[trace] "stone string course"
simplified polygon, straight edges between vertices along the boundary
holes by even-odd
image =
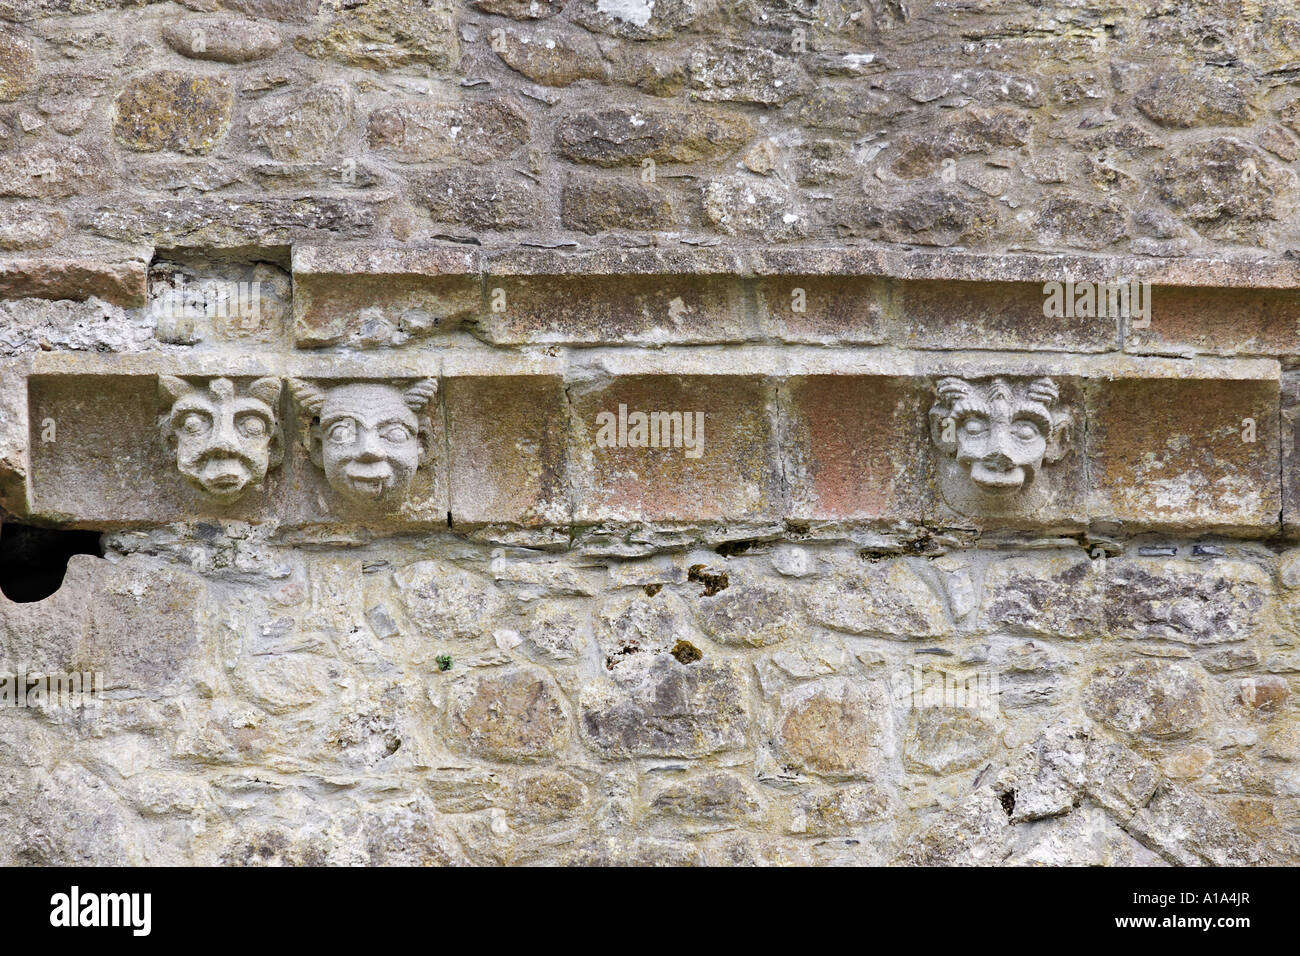
[[[687,0],[181,0],[0,0],[0,555],[19,524],[100,532],[103,556],[74,555],[58,590],[38,602],[0,601],[0,675],[97,673],[104,691],[90,708],[0,706],[0,864],[652,864],[1143,865],[1295,864],[1300,858],[1300,464],[1299,87],[1300,19],[1289,4],[1154,0],[1136,3]],[[1149,312],[1044,311],[1052,282],[1141,288]],[[656,449],[628,440],[636,413],[657,412],[682,440]]]

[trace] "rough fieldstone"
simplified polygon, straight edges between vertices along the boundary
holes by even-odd
[[[1253,241],[1268,223],[1285,218],[1294,200],[1297,179],[1292,171],[1281,167],[1260,149],[1232,137],[1222,137],[1188,146],[1154,170],[1153,179],[1159,197],[1205,236],[1230,241]]]
[[[48,247],[62,237],[67,227],[66,217],[58,211],[43,212],[21,204],[0,212],[0,249],[9,251],[21,249]]]
[[[793,637],[801,636],[803,620],[797,600],[786,590],[756,582],[734,581],[727,589],[712,597],[702,597],[699,602],[698,618],[702,631],[717,643],[742,647],[765,647]]]
[[[564,186],[561,196],[561,222],[568,228],[592,234],[612,230],[645,230],[670,228],[674,223],[673,208],[666,194],[656,187],[629,179],[595,178],[571,178]]]
[[[881,771],[892,758],[894,750],[888,694],[878,682],[862,685],[844,678],[829,678],[796,688],[783,696],[777,723],[776,742],[781,758],[796,767],[828,777],[871,776]]]
[[[0,32],[0,102],[11,102],[19,98],[30,89],[37,72],[37,64],[33,48],[29,42],[13,31],[7,30]]]
[[[455,640],[466,640],[485,635],[493,629],[493,622],[501,612],[504,600],[491,582],[485,578],[441,561],[429,560],[408,565],[394,573],[393,579],[412,622],[432,637]]]
[[[1196,126],[1243,126],[1253,121],[1257,112],[1257,107],[1250,94],[1236,83],[1214,77],[1205,73],[1176,73],[1162,71],[1148,82],[1134,97],[1134,105],[1148,118],[1164,127],[1185,128]]]
[[[710,44],[694,49],[689,66],[690,85],[696,98],[707,101],[722,101],[757,104],[763,106],[776,106],[807,93],[812,87],[812,82],[799,65],[796,59],[778,54],[772,48],[747,46],[725,46]]]
[[[565,8],[568,0],[471,0],[472,6],[486,13],[523,20],[545,19],[554,16]]]
[[[939,774],[946,774],[972,767],[988,758],[1000,747],[1001,722],[994,716],[974,709],[947,706],[933,707],[914,707],[909,710],[904,737],[903,754],[905,763],[909,768]]]
[[[592,686],[582,693],[580,724],[583,737],[590,746],[605,757],[656,756],[696,757],[743,747],[747,740],[750,722],[746,700],[746,682],[737,668],[725,662],[700,661],[685,666],[666,654],[657,657],[638,683],[619,689]]]
[[[1156,737],[1172,736],[1188,733],[1204,725],[1209,717],[1208,691],[1203,673],[1193,665],[1162,660],[1140,659],[1129,663],[1110,665],[1097,670],[1084,689],[1084,708],[1089,715],[1118,730]]]
[[[432,174],[420,184],[419,197],[429,208],[434,220],[463,223],[478,229],[510,230],[535,227],[544,217],[543,207],[537,186],[500,167],[466,167],[449,168]]]
[[[888,817],[892,807],[888,791],[873,784],[852,784],[838,787],[814,789],[802,795],[792,809],[789,829],[793,833],[805,833],[824,836],[852,832],[865,825],[880,822]]]
[[[294,41],[295,47],[307,56],[380,71],[416,64],[445,67],[455,62],[459,54],[455,10],[450,0],[361,0],[361,2],[332,10],[321,24]]]
[[[806,236],[809,231],[807,216],[791,190],[778,184],[754,179],[731,178],[712,180],[704,185],[702,195],[703,213],[706,221],[724,233],[772,242],[791,241]]]
[[[1041,556],[1012,557],[994,562],[986,571],[978,620],[980,628],[1014,633],[1073,638],[1093,636],[1101,633],[1102,602],[1096,567],[1083,555],[1045,554]]]
[[[664,787],[650,801],[651,809],[657,813],[691,819],[716,820],[740,820],[757,816],[763,809],[754,788],[733,774],[719,772],[707,774],[683,783],[677,783]]]
[[[584,79],[603,79],[607,72],[598,47],[593,40],[580,34],[556,33],[520,34],[514,31],[505,31],[502,43],[497,53],[506,65],[538,84],[554,87],[565,87]]]
[[[834,224],[840,235],[947,247],[959,243],[973,244],[988,237],[999,222],[998,209],[988,197],[972,196],[955,184],[894,191],[880,197],[847,202],[834,211]]]
[[[554,756],[563,751],[568,739],[568,719],[561,694],[553,680],[542,671],[522,668],[461,681],[453,690],[454,700],[451,712],[452,738],[474,755],[493,760],[510,761],[531,761]]]
[[[626,107],[612,107],[597,110],[575,112],[558,120],[555,131],[555,149],[560,156],[570,160],[604,166],[638,164],[647,158],[659,163],[690,163],[721,158],[736,150],[754,134],[754,127],[742,116],[701,109],[683,110],[660,108],[631,109]]]
[[[1219,560],[1209,564],[1177,559],[1143,558],[1108,562],[1107,586],[1103,602],[1105,634],[1146,639],[1163,639],[1199,646],[1246,640],[1269,622],[1268,605],[1272,589],[1268,574],[1255,565],[1244,561]]]
[[[950,120],[927,131],[909,134],[901,138],[891,168],[898,175],[910,178],[934,174],[942,160],[958,158],[970,154],[986,153],[999,148],[1016,148],[1027,144],[1033,123],[1025,113],[1009,110],[988,110],[972,107]]]
[[[178,53],[189,58],[229,63],[243,63],[268,57],[280,48],[280,36],[273,25],[237,17],[198,17],[185,19],[165,27],[162,33],[164,41]]]
[[[105,177],[102,160],[74,144],[58,144],[43,142],[0,157],[0,195],[36,199],[60,199],[76,195],[93,192],[102,187]]]
[[[953,627],[940,596],[903,559],[864,566],[860,573],[840,575],[815,582],[805,597],[807,612],[812,620],[829,628],[855,634],[912,639],[939,638],[952,633]]]
[[[1033,225],[1040,240],[1054,247],[1069,246],[1091,249],[1098,249],[1123,239],[1127,233],[1127,211],[1125,206],[1114,200],[1096,202],[1075,196],[1054,196],[1047,201]]]
[[[1256,842],[1245,835],[1211,802],[1176,785],[1165,785],[1158,790],[1148,805],[1137,811],[1126,828],[1150,848],[1176,863],[1183,865],[1239,866],[1257,864],[1263,861],[1261,851]]]
[[[1012,852],[1012,838],[1007,815],[998,796],[989,787],[983,787],[951,807],[945,807],[928,827],[908,840],[898,862],[908,865],[925,866],[990,866],[1001,862]]]
[[[145,74],[130,80],[115,101],[114,135],[117,141],[131,149],[141,151],[171,150],[186,153],[209,153],[230,127],[233,93],[227,79],[164,70]]]
[[[378,108],[368,118],[367,135],[370,148],[406,163],[426,162],[454,155],[470,162],[478,163],[508,157],[528,141],[528,123],[522,110],[508,99],[498,98],[450,104],[412,102]]]
[[[351,124],[352,99],[348,87],[337,83],[318,83],[295,93],[261,100],[250,109],[248,116],[250,139],[267,150],[275,160],[293,162],[316,160],[343,150],[342,134]]]

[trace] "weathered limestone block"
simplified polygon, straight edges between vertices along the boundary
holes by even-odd
[[[533,669],[512,669],[504,672],[489,672],[480,678],[458,682],[452,690],[454,701],[450,713],[452,740],[476,756],[499,761],[532,761],[555,756],[562,751],[568,740],[568,718],[559,689],[551,678],[541,671]]]
[[[394,582],[412,622],[424,633],[436,639],[458,641],[474,639],[490,632],[494,622],[501,614],[505,599],[486,578],[442,561],[430,560],[407,565],[394,573]]]
[[[1157,791],[1149,804],[1136,812],[1127,828],[1144,844],[1177,864],[1226,866],[1258,864],[1265,861],[1265,855],[1257,843],[1246,836],[1208,800],[1175,785],[1165,785]]]
[[[584,741],[597,752],[605,757],[658,756],[695,757],[743,748],[748,740],[750,725],[747,681],[737,665],[708,659],[685,665],[664,654],[653,660],[636,683],[619,687],[592,683],[581,694],[579,722]]]
[[[575,521],[586,523],[605,521],[758,521],[780,514],[782,507],[780,484],[771,466],[775,440],[771,423],[772,386],[763,376],[705,375],[676,376],[622,375],[571,384],[571,445],[573,452]]]
[[[454,6],[446,0],[419,3],[414,0],[364,0],[359,4],[330,11],[321,23],[295,40],[294,46],[309,57],[380,71],[418,64],[444,68],[454,63],[459,53]]]
[[[707,110],[672,110],[658,107],[633,110],[625,107],[611,107],[593,111],[576,112],[560,120],[555,127],[555,149],[559,155],[569,160],[603,166],[642,164],[646,159],[658,163],[687,163],[720,158],[736,150],[754,134],[754,128],[743,116]]]
[[[985,573],[978,625],[983,630],[1039,635],[1045,637],[1082,638],[1103,634],[1102,617],[1106,594],[1096,565],[1086,555],[1055,552],[1041,555],[1011,557],[995,561]]]
[[[742,647],[764,647],[792,638],[801,638],[807,633],[798,600],[786,589],[744,579],[737,580],[733,576],[726,589],[713,596],[704,596],[699,599],[697,612],[700,628],[711,639],[721,644]]]
[[[171,150],[186,153],[209,153],[230,127],[234,93],[226,79],[187,74],[176,71],[158,71],[135,78],[125,87],[116,100],[114,135],[119,142],[131,149],[143,151]]]
[[[239,17],[192,17],[167,25],[162,32],[163,39],[174,51],[189,58],[229,63],[242,63],[262,59],[276,52],[281,43],[279,33],[271,24]]]
[[[248,112],[250,138],[269,152],[273,159],[280,161],[300,161],[317,160],[346,149],[349,144],[343,134],[351,125],[352,97],[348,87],[338,83],[317,83],[295,93],[259,100]]]
[[[903,639],[938,639],[952,633],[953,626],[943,600],[908,559],[898,559],[863,565],[860,571],[840,573],[836,576],[814,581],[804,597],[808,615],[815,622],[829,628],[849,633]]]
[[[1116,521],[1126,528],[1169,528],[1188,527],[1269,534],[1278,527],[1280,507],[1278,432],[1279,382],[1267,363],[1245,363],[1221,378],[1128,378],[1091,382],[1085,450],[1090,469],[1089,513],[1093,520]]]
[[[896,756],[888,691],[878,682],[859,683],[842,678],[831,678],[798,687],[783,696],[777,718],[775,741],[781,758],[798,768],[830,778],[872,777],[887,772]]]
[[[1163,660],[1141,659],[1129,663],[1111,665],[1095,670],[1085,689],[1083,704],[1088,715],[1115,729],[1129,733],[1160,737],[1183,735],[1199,729],[1210,717],[1209,691],[1204,673],[1197,665]]]
[[[733,774],[718,772],[709,774],[681,783],[674,783],[662,788],[650,801],[651,810],[658,814],[690,820],[743,820],[755,818],[762,812],[763,807],[754,787],[745,783],[743,779]]]
[[[564,524],[570,520],[569,463],[565,426],[565,393],[559,376],[541,375],[457,376],[448,377],[446,396],[452,496],[448,516],[453,525],[469,527],[485,524],[517,524],[531,527]]]
[[[1198,646],[1246,640],[1271,629],[1271,578],[1256,565],[1244,561],[1218,560],[1209,563],[1175,559],[1138,558],[1108,561],[1106,589],[1100,605],[1104,615],[1104,634],[1119,637],[1168,640]]]
[[[471,163],[507,158],[529,141],[529,126],[525,112],[509,97],[482,98],[454,102],[402,101],[375,109],[368,117],[367,138],[370,148],[404,163],[418,163],[454,156]]]

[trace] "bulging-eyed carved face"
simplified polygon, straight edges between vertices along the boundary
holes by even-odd
[[[948,378],[939,382],[940,403],[930,412],[938,446],[952,455],[980,493],[997,497],[1014,495],[1032,485],[1045,460],[1056,460],[1066,421],[1055,409],[1058,394],[1055,384],[1045,377],[1019,383],[1000,377],[984,383]]]
[[[280,385],[276,379],[261,379],[253,383],[246,395],[239,395],[231,380],[222,377],[212,380],[205,389],[169,376],[162,383],[164,391],[173,400],[163,425],[169,446],[174,448],[178,470],[191,485],[219,502],[231,502],[264,479],[270,466],[278,462],[280,455],[280,436],[276,411]]]
[[[358,503],[374,504],[388,501],[404,495],[421,461],[422,453],[417,416],[397,389],[385,385],[353,384],[330,389],[319,414],[318,449],[327,481],[336,492]]]

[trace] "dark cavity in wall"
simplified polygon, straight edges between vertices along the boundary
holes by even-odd
[[[62,585],[69,559],[75,554],[88,554],[103,557],[100,543],[101,533],[93,530],[65,530],[41,528],[16,524],[3,524],[0,528],[0,591],[8,600],[19,603],[40,601],[54,594]]]

